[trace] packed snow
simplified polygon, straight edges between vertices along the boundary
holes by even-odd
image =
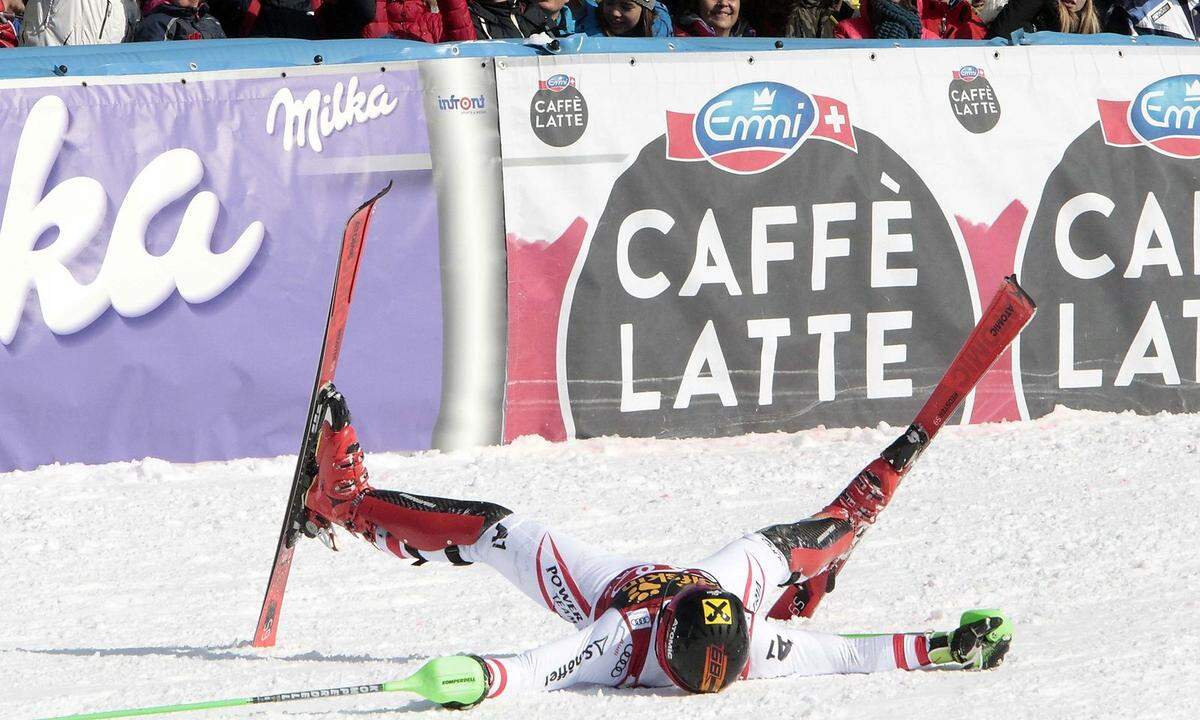
[[[967,607],[1004,607],[1016,622],[1014,645],[1003,667],[986,673],[909,672],[740,682],[718,696],[688,696],[677,690],[584,689],[496,699],[470,711],[472,718],[605,718],[686,716],[704,718],[1200,718],[1200,519],[1200,415],[1117,415],[1061,410],[1036,422],[946,428],[923,457],[843,572],[838,585],[806,627],[839,632],[951,628]],[[98,466],[58,465],[0,476],[0,718],[11,720],[378,682],[406,676],[432,655],[515,652],[566,634],[571,628],[482,567],[410,566],[342,532],[340,553],[309,540],[296,553],[276,647],[264,651],[249,646],[267,578],[294,459],[284,457],[189,465],[147,460]],[[883,427],[701,440],[652,441],[611,438],[556,444],[525,438],[511,446],[442,453],[368,455],[374,485],[436,495],[489,499],[537,516],[580,538],[647,559],[686,565],[747,530],[814,513],[900,431]],[[173,717],[368,720],[412,712],[447,713],[416,696],[389,693],[198,712]]]

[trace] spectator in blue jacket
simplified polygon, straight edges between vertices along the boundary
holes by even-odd
[[[214,39],[225,39],[226,35],[217,19],[210,14],[207,4],[202,0],[147,0],[142,6],[142,18],[135,28],[131,40],[135,42],[152,41]]]
[[[567,0],[538,0],[538,4],[550,22],[549,25],[555,36],[563,37],[583,31],[578,27],[578,22]]]
[[[602,35],[632,37],[672,37],[674,33],[673,23],[667,8],[663,3],[657,0],[587,0],[583,7],[584,11],[577,20],[577,28],[588,35],[593,36]]]

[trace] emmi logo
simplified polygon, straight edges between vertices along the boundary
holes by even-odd
[[[1200,109],[1200,78],[1195,77],[1185,85],[1182,81],[1188,76],[1184,76],[1160,81],[1146,88],[1139,94],[1131,111],[1131,125],[1147,140],[1172,135],[1193,136],[1200,135],[1196,130],[1197,114]]]
[[[1132,102],[1099,100],[1101,123],[1107,144],[1122,147],[1138,145],[1148,145],[1159,152],[1173,157],[1188,158],[1200,158],[1200,75],[1179,75],[1158,80],[1142,89]]]
[[[739,174],[761,173],[783,162],[810,136],[832,141],[855,150],[853,132],[845,103],[808,94],[791,86],[775,82],[760,82],[740,85],[726,90],[712,98],[695,113],[667,112],[667,158],[673,160],[704,160],[726,171]]]

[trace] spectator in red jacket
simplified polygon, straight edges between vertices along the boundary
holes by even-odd
[[[15,8],[10,9],[6,0],[0,0],[0,48],[9,48],[16,47],[18,43],[18,32],[16,26],[13,21]]]
[[[675,18],[674,31],[675,36],[712,37],[734,37],[755,36],[755,31],[745,19],[741,17],[741,0],[694,0]]]
[[[841,21],[835,31],[835,37],[855,39],[983,39],[986,35],[986,28],[975,13],[969,2],[957,2],[952,5],[943,0],[861,0],[859,17]]]
[[[452,41],[466,41],[477,39],[466,0],[438,0],[438,12],[431,11],[427,0],[325,0],[321,8],[320,18],[326,26],[326,34],[336,37],[355,37],[372,38],[389,37],[434,43]]]

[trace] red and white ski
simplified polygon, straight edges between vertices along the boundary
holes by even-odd
[[[1031,320],[1036,312],[1036,305],[1032,298],[1018,285],[1016,275],[1005,278],[976,326],[914,420],[913,425],[921,428],[932,439],[989,369]]]
[[[1015,275],[1006,277],[953,361],[906,432],[859,474],[875,481],[882,470],[887,470],[902,478],[988,370],[1034,316],[1037,304],[1018,284]],[[870,525],[861,523],[847,549],[810,578],[796,578],[804,582],[789,587],[770,612],[771,618],[786,619],[795,616],[810,617],[824,595],[832,590],[837,574]]]
[[[342,239],[317,373],[311,396],[299,453],[272,568],[253,641],[254,647],[269,647],[275,644],[283,598],[297,540],[305,530],[304,496],[313,479],[312,469],[315,465],[315,445],[324,409],[321,399],[332,385],[339,356],[366,234],[375,203],[392,188],[391,182],[385,188],[354,211],[347,222]]]

